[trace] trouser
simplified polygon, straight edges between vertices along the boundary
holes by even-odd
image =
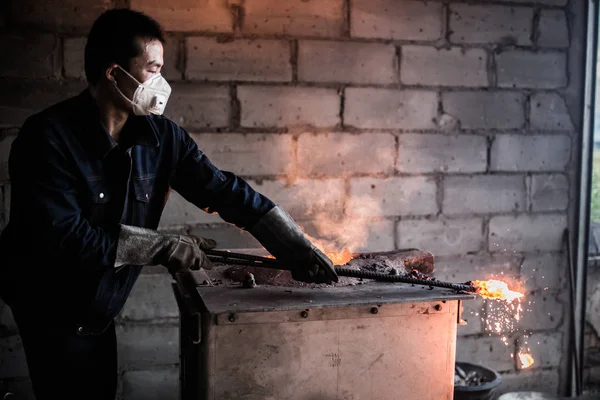
[[[99,400],[114,400],[116,395],[117,377],[117,359],[116,336],[114,323],[110,324],[106,330],[99,334],[91,335],[80,333],[76,326],[71,329],[59,329],[47,323],[41,322],[29,313],[25,315],[13,309],[13,314],[19,330],[25,352],[31,380],[36,400],[64,399]]]

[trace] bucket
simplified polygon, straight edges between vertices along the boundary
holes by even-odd
[[[456,362],[456,365],[462,369],[467,374],[474,371],[483,378],[484,382],[479,385],[467,386],[454,385],[454,400],[492,400],[496,399],[495,389],[501,382],[501,376],[495,371],[480,365],[463,362]]]

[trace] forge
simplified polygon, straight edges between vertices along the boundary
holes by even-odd
[[[362,400],[367,399],[390,400],[404,399],[433,400],[452,400],[453,394],[457,324],[461,323],[461,301],[475,298],[472,293],[444,288],[402,283],[380,282],[362,278],[342,277],[336,284],[310,284],[294,281],[288,271],[245,265],[231,265],[224,261],[217,262],[212,270],[179,275],[173,285],[180,312],[180,386],[182,400],[219,400],[234,399],[257,400]],[[394,275],[416,274],[421,277],[433,277],[435,272],[433,254],[416,249],[389,252],[357,254],[344,267]],[[256,285],[244,284],[251,274]]]

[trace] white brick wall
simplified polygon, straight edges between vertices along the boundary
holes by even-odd
[[[386,133],[368,133],[352,135],[333,132],[334,133],[319,134],[305,133],[300,135],[297,142],[298,172],[299,176],[342,176],[354,174],[376,174],[381,173],[388,174],[393,172],[396,148],[394,135]]]
[[[502,252],[521,251],[557,251],[563,249],[563,231],[566,227],[566,216],[563,214],[548,214],[526,215],[522,214],[517,216],[496,216],[491,218],[489,224],[489,250]]]
[[[495,5],[451,4],[450,9],[450,18],[449,23],[450,41],[454,43],[475,43],[479,44],[496,43],[508,43],[525,46],[531,45],[533,13],[533,7],[522,7]]]
[[[435,2],[425,2],[408,0],[401,3],[394,0],[351,0],[351,17],[350,24],[352,37],[410,40],[434,41],[441,38],[443,23],[443,9],[442,4]]]
[[[316,36],[334,37],[341,36],[344,23],[344,5],[343,0],[317,0],[306,2],[300,2],[293,0],[245,0],[244,5],[244,19],[243,32],[250,34]]]
[[[466,219],[434,219],[400,220],[397,226],[398,240],[397,248],[410,248],[435,249],[435,254],[440,256],[449,255],[463,255],[469,252],[476,252],[482,250],[484,246],[485,240],[482,220],[478,218],[468,218]]]
[[[570,161],[571,147],[571,140],[569,136],[565,135],[533,135],[529,136],[517,135],[497,135],[491,147],[490,160],[491,171],[563,171]]]
[[[197,128],[212,128],[228,126],[230,121],[231,103],[228,87],[223,85],[199,85],[198,84],[172,84],[172,93],[167,104],[165,111],[165,115],[176,123],[188,129]]]
[[[436,201],[437,185],[435,179],[428,177],[402,177],[381,179],[371,178],[355,178],[350,180],[350,185],[347,211],[350,217],[366,217],[412,215],[427,215],[436,214],[439,209]]]
[[[408,85],[456,86],[471,87],[488,86],[487,61],[487,52],[483,49],[466,49],[455,47],[448,49],[439,49],[429,46],[403,46],[402,50],[400,71],[401,82]],[[444,68],[438,68],[441,64]]]
[[[210,37],[191,37],[186,39],[187,59],[187,79],[194,80],[227,81],[232,80],[255,81],[291,81],[292,75],[292,67],[290,61],[290,54],[291,46],[289,42],[284,40],[237,40],[223,41]]]
[[[283,134],[253,134],[218,133],[212,134],[207,133],[203,134],[192,134],[193,139],[214,165],[223,170],[230,171],[238,175],[245,176],[286,175],[293,167],[293,148],[291,135]]]
[[[442,102],[444,111],[458,119],[461,128],[466,129],[517,129],[522,128],[525,123],[525,96],[520,92],[492,91],[488,92],[478,91],[459,91],[455,92],[446,92],[442,93]]]
[[[565,53],[561,52],[538,52],[519,50],[512,50],[499,53],[496,56],[498,86],[510,88],[529,88],[546,89],[563,88],[567,83],[567,58]]]
[[[376,128],[383,129],[387,128],[408,129],[433,129],[436,125],[435,120],[437,116],[438,101],[436,93],[432,91],[416,90],[375,89],[370,88],[346,88],[345,96],[344,124],[359,128]]]
[[[300,40],[298,46],[298,80],[306,82],[344,82],[358,84],[389,84],[398,82],[397,70],[396,47],[390,44],[331,41],[304,41]]]
[[[442,210],[445,215],[481,213],[500,213],[518,211],[525,211],[527,203],[527,193],[525,181],[525,177],[521,175],[476,175],[472,176],[457,176],[444,179],[443,186],[443,199]]]
[[[241,126],[246,127],[281,127],[297,125],[310,125],[318,127],[332,127],[340,123],[339,112],[340,97],[334,89],[293,87],[253,86],[239,86],[238,91],[238,96],[241,106]]]
[[[487,140],[485,136],[466,135],[417,134],[400,134],[398,138],[398,171],[402,173],[431,173],[436,172],[457,173],[485,172],[487,165]]]

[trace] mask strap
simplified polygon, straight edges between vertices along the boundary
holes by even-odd
[[[132,79],[139,85],[143,85],[144,84],[140,82],[134,77],[119,65],[117,63],[117,67],[120,69]]]

